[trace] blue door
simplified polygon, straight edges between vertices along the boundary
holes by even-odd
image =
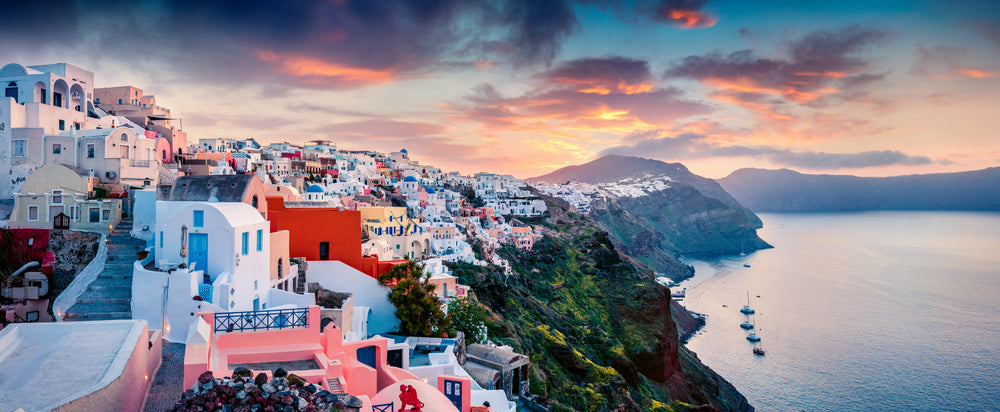
[[[358,348],[356,353],[358,361],[375,369],[376,359],[376,348],[377,347],[373,346]]]
[[[260,301],[259,297],[253,300],[253,311],[259,311],[260,309]]]
[[[201,233],[189,233],[188,243],[189,247],[189,266],[194,265],[195,270],[202,270],[207,272],[207,248],[208,244],[207,239],[207,234]]]
[[[462,410],[462,398],[463,394],[462,387],[462,381],[444,379],[445,390],[445,394],[446,398],[450,400],[455,407],[460,411]]]

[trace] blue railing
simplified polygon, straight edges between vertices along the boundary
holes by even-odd
[[[394,404],[392,403],[388,403],[384,404],[380,404],[372,405],[373,411],[374,412],[394,412]]]
[[[265,330],[308,327],[308,308],[298,308],[296,309],[289,309],[258,311],[238,312],[216,312],[214,319],[214,332],[233,332]]]

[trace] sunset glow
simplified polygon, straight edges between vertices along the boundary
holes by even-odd
[[[96,87],[132,84],[157,97],[157,103],[170,108],[191,138],[254,137],[264,143],[329,139],[346,149],[407,150],[421,162],[466,173],[490,171],[529,177],[612,153],[681,162],[697,173],[720,178],[741,167],[777,168],[794,167],[807,172],[877,176],[979,169],[1000,164],[995,107],[1000,106],[1000,34],[1000,7],[994,2],[974,2],[957,9],[930,2],[873,4],[869,2],[756,4],[718,0],[642,0],[616,5],[594,2],[478,1],[397,7],[362,0],[282,4],[245,2],[237,13],[221,4],[205,4],[192,9],[173,2],[151,2],[125,11],[97,4],[63,16],[43,37],[26,35],[43,21],[22,21],[0,27],[0,53],[10,62],[31,65],[66,62],[94,72]],[[123,21],[142,22],[141,36],[95,36],[93,28]],[[795,162],[831,153],[864,160],[839,163]],[[26,16],[49,14],[41,5],[26,4]],[[898,150],[902,157],[870,157],[863,153]]]

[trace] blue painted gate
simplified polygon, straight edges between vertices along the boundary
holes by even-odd
[[[445,395],[459,411],[461,411],[463,402],[462,401],[463,392],[462,388],[463,382],[461,381],[445,379],[444,381],[445,389]]]
[[[356,353],[358,361],[375,369],[376,361],[376,348],[377,347],[373,346],[358,348]]]

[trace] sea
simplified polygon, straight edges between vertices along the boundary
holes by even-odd
[[[728,380],[760,411],[877,411],[887,410],[1000,411],[1000,213],[974,212],[867,212],[855,213],[760,214],[764,227],[757,233],[775,248],[738,256],[685,260],[695,268],[695,276],[672,289],[687,288],[682,304],[690,310],[706,315],[706,326],[686,344],[706,364]],[[740,324],[746,317],[739,311],[748,302],[756,312],[752,319],[767,355],[756,356]]]

